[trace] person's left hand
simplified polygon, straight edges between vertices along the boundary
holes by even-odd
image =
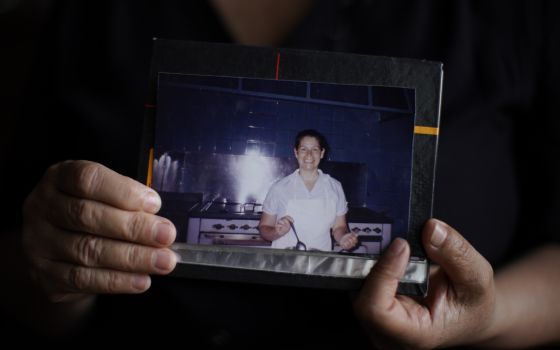
[[[456,231],[441,221],[430,219],[425,226],[423,234],[423,243],[429,258],[440,266],[435,267],[430,276],[428,295],[422,299],[396,294],[399,279],[404,275],[409,260],[410,248],[405,240],[396,239],[373,267],[354,303],[356,313],[365,326],[375,345],[381,348],[432,348],[479,342],[490,338],[495,330],[496,298],[492,266]]]
[[[349,250],[355,247],[358,243],[358,236],[356,233],[348,232],[343,235],[338,243],[345,250]]]

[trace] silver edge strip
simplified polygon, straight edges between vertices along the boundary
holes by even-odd
[[[192,245],[177,243],[172,246],[179,258],[179,263],[186,264],[211,266],[240,269],[254,270],[293,274],[362,279],[366,277],[370,270],[377,261],[376,257],[345,255],[326,252],[307,252],[261,248],[254,248]],[[425,283],[428,273],[428,264],[426,260],[411,260],[408,265],[404,276],[400,281],[404,283]]]

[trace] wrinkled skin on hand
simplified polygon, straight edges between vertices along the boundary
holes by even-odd
[[[488,262],[455,230],[441,221],[431,219],[425,226],[422,238],[427,254],[437,265],[431,270],[428,295],[424,298],[416,298],[396,294],[399,279],[404,275],[410,253],[410,249],[406,241],[399,239],[394,241],[371,271],[354,304],[356,312],[377,348],[388,348],[425,349],[477,342],[490,337],[494,319],[495,307],[495,288],[492,268]]]
[[[26,200],[23,207],[24,218],[22,235],[24,251],[28,259],[31,276],[52,302],[79,300],[100,293],[142,293],[150,287],[150,274],[166,274],[172,271],[176,263],[176,256],[169,248],[175,238],[176,230],[169,220],[155,215],[161,206],[161,200],[155,191],[127,177],[121,175],[99,164],[87,161],[67,161],[51,166]]]

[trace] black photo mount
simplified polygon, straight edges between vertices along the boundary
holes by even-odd
[[[443,69],[442,63],[409,59],[289,49],[252,47],[238,45],[154,39],[154,47],[148,97],[145,108],[144,135],[139,165],[138,180],[153,186],[155,160],[162,155],[157,146],[165,141],[157,138],[157,131],[165,127],[178,130],[184,124],[161,126],[160,84],[171,77],[200,77],[212,81],[213,77],[233,79],[233,84],[214,89],[221,94],[231,92],[264,98],[271,98],[280,95],[275,89],[283,84],[294,91],[291,103],[319,103],[336,108],[373,109],[377,117],[376,122],[381,125],[400,120],[408,113],[413,117],[409,135],[411,141],[409,173],[398,174],[409,187],[404,193],[407,197],[407,210],[386,221],[395,227],[397,221],[402,223],[402,237],[407,239],[411,249],[411,258],[406,274],[399,286],[399,293],[411,295],[426,295],[428,285],[429,263],[421,244],[421,233],[424,223],[431,218],[440,116]],[[173,248],[181,258],[172,276],[324,288],[358,289],[368,272],[378,259],[380,254],[355,254],[349,253],[281,250],[264,247],[246,247],[223,245],[206,245],[177,242]],[[391,106],[384,105],[381,100],[382,94],[372,97],[372,87],[407,90],[402,100]],[[356,90],[356,101],[345,99],[329,103],[329,86],[347,86]],[[203,194],[207,187],[200,185],[197,191],[185,191],[193,207],[218,197],[214,194]],[[261,152],[275,152],[274,147],[261,140],[246,145],[246,150],[253,146]],[[173,201],[165,202],[170,195],[154,186],[162,195],[164,207],[173,211]],[[269,80],[272,91],[256,91],[251,84],[264,85]],[[378,213],[383,204],[370,204],[367,193],[362,207],[374,206]],[[319,97],[311,92],[315,85],[322,89]],[[378,180],[379,191],[392,192]],[[377,237],[364,235],[364,240],[376,241]],[[379,159],[389,158],[381,148]],[[387,178],[386,169],[380,169],[379,173]],[[182,189],[176,190],[175,197],[180,198]],[[362,194],[362,187],[356,186],[356,193]],[[200,116],[184,115],[183,118],[200,118]],[[363,100],[357,99],[363,89]],[[183,173],[190,174],[188,170],[183,168]],[[366,181],[374,181],[372,175]]]

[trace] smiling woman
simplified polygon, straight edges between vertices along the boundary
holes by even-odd
[[[295,140],[294,153],[300,167],[293,173],[276,182],[271,188],[263,204],[263,211],[259,226],[260,235],[266,240],[272,241],[272,248],[283,248],[304,247],[324,251],[331,251],[333,247],[331,236],[344,250],[349,250],[355,247],[358,242],[357,233],[348,232],[348,227],[345,216],[348,210],[346,199],[340,182],[321,171],[319,165],[327,150],[327,143],[324,136],[316,130],[308,129],[298,133]]]

